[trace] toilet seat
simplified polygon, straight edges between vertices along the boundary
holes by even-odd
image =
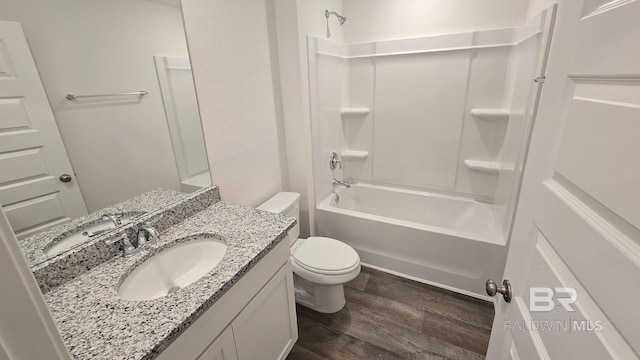
[[[310,237],[297,247],[292,255],[293,262],[301,268],[316,274],[327,275],[344,275],[360,268],[360,260],[356,251],[346,244],[332,238],[320,237]]]

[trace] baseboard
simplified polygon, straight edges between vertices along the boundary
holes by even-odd
[[[435,282],[419,278],[377,266],[361,262],[361,265],[367,267],[383,272],[418,282],[433,286],[478,299],[493,303],[495,303],[495,298],[487,295],[483,295],[449,286]]]

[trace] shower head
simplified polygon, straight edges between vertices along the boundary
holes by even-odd
[[[340,25],[342,26],[345,22],[347,19],[346,17],[341,15],[334,11],[331,11],[325,10],[325,15],[327,19],[328,19],[330,15],[335,15],[339,21]]]

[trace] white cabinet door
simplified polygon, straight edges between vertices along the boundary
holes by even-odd
[[[198,360],[236,360],[238,359],[236,351],[232,328],[229,325],[209,346],[198,358]]]
[[[286,263],[278,272],[244,309],[232,323],[238,356],[239,360],[268,360],[285,359],[298,338],[297,324],[293,286],[293,276],[290,263]]]
[[[47,98],[25,38],[19,23],[0,21],[0,202],[18,238],[25,237],[37,232],[87,214],[87,210],[75,177]],[[59,177],[63,174],[68,174],[72,176],[71,182],[60,182]]]
[[[640,2],[624,0],[575,0],[559,2],[546,79],[532,138],[504,276],[511,281],[514,294],[510,304],[499,298],[487,359],[637,359],[640,352],[640,281],[640,168],[638,164],[640,123]]]

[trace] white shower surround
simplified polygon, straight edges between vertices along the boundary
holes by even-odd
[[[353,246],[366,264],[486,300],[484,281],[490,278],[501,279],[505,258],[512,213],[517,193],[524,138],[530,126],[532,75],[528,70],[535,68],[544,15],[538,15],[523,26],[516,28],[346,45],[309,37],[309,65],[316,207],[316,224],[319,235],[337,238]],[[471,55],[465,104],[461,115],[464,119],[459,149],[456,188],[434,187],[435,191],[446,195],[427,193],[429,187],[390,182],[375,178],[374,160],[378,155],[371,136],[378,109],[369,87],[377,86],[370,63],[380,59],[411,56],[415,54],[453,54],[470,51]],[[345,158],[344,169],[331,172],[326,165],[329,151],[347,152],[360,149],[368,154],[358,162]],[[332,202],[331,177],[348,178],[357,183],[351,190],[341,191],[341,207]],[[467,159],[499,165],[498,171],[482,172],[465,166]],[[360,114],[361,118],[341,117],[341,108],[368,108],[371,112]],[[504,136],[495,149],[482,148],[491,138],[483,137],[492,132]],[[496,120],[477,116],[478,110],[482,113],[501,114]],[[438,79],[440,84],[446,84],[446,79]],[[390,160],[405,161],[398,156]],[[525,53],[530,60],[523,62]],[[404,190],[408,187],[422,191]],[[358,133],[348,133],[355,128]],[[428,214],[431,221],[424,221]],[[479,202],[468,197],[484,200]]]
[[[339,191],[340,200],[336,205],[334,193],[326,196],[317,207],[316,218],[319,235],[339,239],[355,248],[363,263],[401,274],[408,277],[473,296],[488,299],[484,294],[484,280],[491,278],[501,278],[506,252],[506,243],[495,211],[492,205],[481,203],[471,199],[368,184],[355,184],[350,188]]]

